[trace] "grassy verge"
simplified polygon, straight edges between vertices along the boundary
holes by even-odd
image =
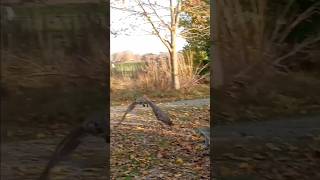
[[[242,87],[235,87],[224,90],[218,90],[213,94],[214,104],[217,120],[222,123],[238,121],[259,120],[268,119],[278,117],[303,116],[309,114],[320,113],[320,96],[318,92],[320,92],[320,81],[317,74],[307,73],[290,73],[292,74],[267,77],[260,77],[259,81],[252,82],[247,84]]]

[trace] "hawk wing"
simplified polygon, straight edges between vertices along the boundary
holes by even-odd
[[[47,164],[46,167],[39,178],[39,180],[47,180],[51,169],[56,165],[64,158],[71,154],[80,144],[82,142],[83,138],[89,135],[99,136],[102,135],[106,138],[107,138],[107,122],[104,113],[94,113],[85,120],[82,124],[71,131],[57,146],[51,158]]]
[[[59,143],[54,152],[51,158],[47,164],[46,167],[39,178],[39,180],[47,180],[51,169],[59,162],[64,158],[67,156],[77,148],[81,142],[81,140],[86,134],[82,127],[78,127],[72,131]]]
[[[145,103],[146,103],[152,108],[153,112],[155,115],[157,119],[157,120],[161,121],[166,124],[170,126],[174,125],[173,124],[173,123],[170,118],[168,114],[163,111],[154,103],[145,95],[142,97],[145,99]]]
[[[137,104],[141,104],[139,102],[135,101],[134,102],[130,104],[122,117],[118,124],[117,123],[115,127],[119,126],[124,120],[127,114],[131,112],[136,106]]]
[[[151,107],[153,112],[158,120],[170,126],[174,125],[173,124],[167,113],[166,113],[163,111],[154,103],[145,95],[144,96],[136,100],[132,103],[130,104],[122,117],[122,118],[119,122],[115,127],[119,126],[123,121],[128,113],[129,113],[135,108],[137,104],[142,104],[142,105],[146,104]]]

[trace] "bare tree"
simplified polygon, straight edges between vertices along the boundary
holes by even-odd
[[[131,13],[132,16],[144,18],[145,22],[150,25],[152,30],[152,34],[157,36],[167,49],[169,53],[170,57],[171,70],[172,82],[172,87],[175,89],[180,89],[180,84],[179,80],[178,67],[177,39],[179,32],[178,32],[182,1],[180,0],[170,0],[167,6],[157,3],[160,1],[144,0],[135,0],[134,2],[135,4],[129,7],[122,0],[120,3],[125,4],[125,7],[113,6],[112,4],[111,8],[113,8]],[[133,29],[137,26],[131,25],[130,26],[131,29]]]

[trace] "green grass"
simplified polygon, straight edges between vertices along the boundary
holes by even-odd
[[[113,67],[112,71],[113,75],[117,76],[121,75],[122,76],[132,76],[136,74],[140,71],[144,69],[145,67],[145,63],[143,62],[135,62],[133,63],[128,63],[116,64],[114,69]]]
[[[13,6],[13,9],[18,16],[29,16],[31,12],[39,14],[60,15],[84,15],[84,13],[88,13],[91,14],[93,13],[98,14],[105,15],[107,10],[106,5],[105,3],[95,4],[97,3],[69,4],[71,3],[68,4],[39,6],[35,6],[37,5],[27,7],[25,6]]]
[[[103,22],[105,21],[107,10],[104,5],[100,4],[64,4],[62,5],[39,6],[35,6],[25,7],[21,6],[13,7],[14,12],[18,18],[14,19],[16,23],[24,29],[29,29],[31,25],[32,30],[34,29],[43,28],[41,27],[36,27],[41,25],[45,19],[46,23],[46,31],[62,31],[71,30],[74,23],[74,27],[76,31],[83,27],[88,26],[88,20],[84,22],[79,22],[71,17],[81,17],[80,21],[83,17],[84,19],[90,16],[92,18],[94,15],[94,19],[99,18]],[[106,26],[105,23],[101,23],[101,26]],[[63,21],[63,23],[59,17],[60,15]],[[30,24],[31,20],[34,22]]]

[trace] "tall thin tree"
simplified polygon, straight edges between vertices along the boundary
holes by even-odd
[[[179,73],[178,68],[179,70],[178,55],[177,46],[177,42],[179,23],[180,18],[182,1],[180,0],[169,0],[169,7],[159,4],[155,1],[151,2],[151,0],[134,0],[137,5],[138,9],[131,7],[127,8],[122,8],[111,6],[116,9],[126,11],[131,13],[136,16],[143,16],[147,23],[151,25],[152,30],[152,34],[156,35],[169,52],[171,69],[172,88],[176,89],[180,89]],[[166,12],[170,12],[169,13],[170,18],[167,18]]]

